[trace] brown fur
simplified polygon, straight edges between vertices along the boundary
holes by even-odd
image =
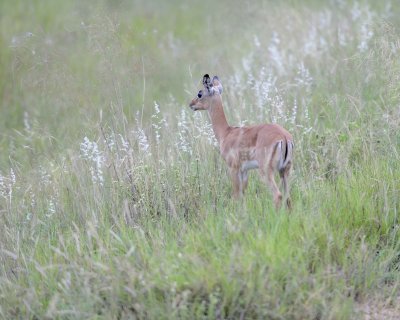
[[[276,124],[264,124],[242,127],[232,127],[228,124],[224,113],[221,95],[222,87],[218,79],[214,79],[212,84],[215,88],[210,87],[207,83],[209,78],[206,74],[203,80],[205,88],[202,97],[193,99],[189,105],[194,111],[199,110],[208,110],[215,135],[219,143],[221,154],[229,168],[233,183],[233,196],[236,198],[242,196],[247,186],[248,181],[248,177],[246,165],[252,164],[256,161],[258,165],[259,173],[262,179],[269,187],[273,195],[274,203],[277,208],[281,207],[282,195],[274,179],[275,172],[279,172],[285,197],[288,208],[291,207],[288,184],[288,178],[290,174],[292,163],[292,157],[293,139],[290,133],[282,127]],[[280,167],[283,163],[284,167]]]

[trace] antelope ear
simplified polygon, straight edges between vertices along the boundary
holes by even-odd
[[[223,88],[221,83],[218,77],[219,76],[214,76],[212,80],[213,85],[214,89],[218,90],[219,94],[222,94]]]
[[[203,77],[203,85],[207,91],[207,92],[211,93],[212,89],[211,91],[213,85],[211,81],[210,76],[207,74],[206,73]]]

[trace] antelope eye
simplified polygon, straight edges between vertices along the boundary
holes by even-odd
[[[197,95],[199,99],[200,97],[201,99],[203,92],[202,94],[202,90],[200,90]]]

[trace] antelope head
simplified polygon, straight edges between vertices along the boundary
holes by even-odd
[[[203,83],[204,89],[200,90],[195,98],[191,102],[189,106],[193,111],[202,110],[209,110],[211,105],[211,101],[216,98],[220,99],[221,94],[223,89],[218,77],[214,76],[212,80],[208,74],[203,75]]]

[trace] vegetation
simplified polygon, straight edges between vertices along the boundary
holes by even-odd
[[[400,5],[395,1],[200,1],[39,1],[5,0],[0,2],[0,313],[2,319],[312,319],[395,318],[399,315],[400,261],[399,201],[400,183],[400,37],[399,23]],[[192,112],[187,105],[198,91],[203,73],[218,74],[224,86],[223,98],[229,123],[240,125],[275,121],[289,130],[295,138],[295,162],[292,183],[293,212],[275,211],[269,191],[252,171],[248,191],[242,202],[230,199],[232,188],[206,113]]]

